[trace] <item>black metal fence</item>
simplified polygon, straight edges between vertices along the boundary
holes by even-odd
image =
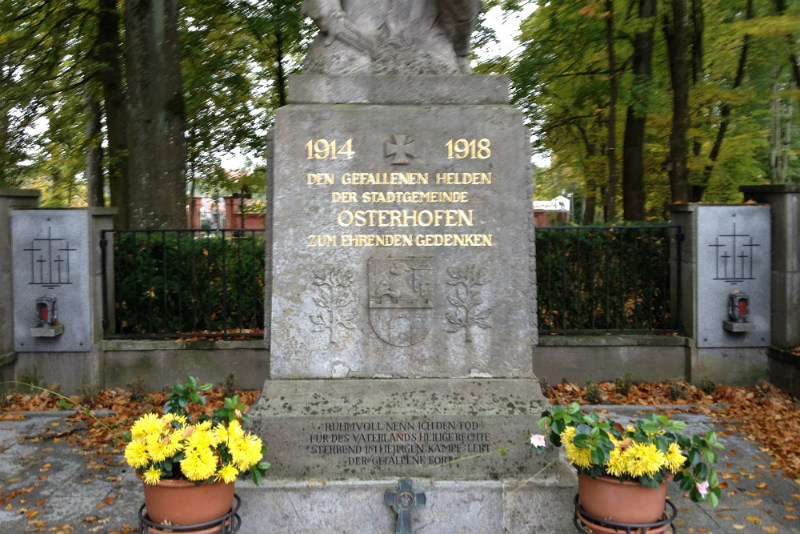
[[[113,299],[104,294],[104,324],[107,338],[161,338],[194,337],[250,338],[263,336],[265,256],[264,230],[106,230],[101,233],[103,290],[113,286]],[[621,333],[667,333],[680,331],[679,319],[672,310],[680,309],[680,287],[671,287],[671,282],[680,280],[680,272],[670,273],[671,253],[677,255],[675,265],[679,270],[682,235],[678,226],[587,226],[583,227],[541,227],[536,229],[537,288],[539,331],[544,334]]]
[[[679,299],[680,287],[670,288],[671,280],[680,281],[680,272],[673,278],[670,272],[670,257],[673,246],[676,254],[676,268],[680,269],[680,258],[682,235],[678,226],[584,226],[580,227],[541,227],[536,229],[537,288],[539,332],[545,334],[637,333],[661,333],[678,332],[680,328],[679,319],[673,310],[680,309],[680,301],[672,302],[671,295]]]
[[[105,230],[101,232],[102,275],[104,292],[109,288],[109,271],[113,260],[113,301],[107,293],[103,297],[105,338],[172,338],[179,337],[250,338],[263,336],[265,256],[264,229],[209,230],[191,229],[184,230]]]

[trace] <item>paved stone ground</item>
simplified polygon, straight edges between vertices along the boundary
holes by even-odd
[[[58,440],[58,434],[70,429],[64,423],[65,414],[56,412],[28,414],[23,421],[0,421],[0,534],[20,534],[29,532],[100,533],[138,531],[137,513],[142,501],[141,484],[119,454],[102,458],[92,457],[65,440]],[[679,511],[676,523],[676,532],[723,534],[772,532],[800,534],[800,484],[769,469],[770,459],[756,444],[737,434],[724,436],[725,451],[721,455],[719,468],[727,485],[720,506],[714,509],[696,504],[685,498],[676,484],[671,484],[669,494]],[[688,421],[701,432],[713,428],[712,420],[702,415],[681,414],[674,416]],[[611,416],[622,422],[642,408],[607,406]],[[247,499],[242,499],[244,531],[259,531],[247,523]],[[564,517],[564,533],[573,532],[570,517]],[[424,534],[423,528],[414,531]],[[263,533],[270,532],[266,525]]]

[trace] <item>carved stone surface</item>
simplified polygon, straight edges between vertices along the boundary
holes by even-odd
[[[382,479],[397,477],[473,480],[499,479],[513,477],[527,479],[559,455],[553,447],[545,454],[534,454],[529,445],[529,433],[537,431],[536,420],[547,404],[536,379],[361,379],[357,380],[266,380],[261,398],[250,411],[256,430],[269,446],[265,459],[271,463],[269,479]]]
[[[433,258],[429,257],[418,258],[370,259],[368,268],[369,288],[369,306],[370,322],[375,333],[388,344],[400,347],[410,346],[420,342],[427,336],[433,321],[434,309],[432,284]]]
[[[89,212],[82,210],[57,210],[19,210],[12,212],[12,253],[14,272],[14,310],[15,350],[21,352],[41,351],[46,352],[89,351],[92,343],[89,311],[86,303],[90,301],[90,281],[89,248],[93,244],[88,241],[90,220]],[[55,299],[58,322],[63,329],[61,335],[45,336],[33,333],[31,329],[38,325],[36,302],[40,298]]]
[[[272,267],[271,377],[275,378],[388,377],[533,377],[532,356],[536,338],[532,215],[528,139],[519,111],[508,105],[354,105],[314,104],[285,106],[277,111],[274,135],[272,222],[273,226]],[[340,270],[335,283],[322,272],[335,266]],[[353,277],[344,281],[344,270]]]
[[[309,51],[304,63],[304,71],[334,74],[373,73],[440,74],[469,72],[468,61],[470,38],[481,4],[480,0],[305,0],[302,7],[303,13],[313,19],[320,29],[320,35]]]

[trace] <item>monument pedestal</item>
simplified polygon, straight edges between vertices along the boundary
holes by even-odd
[[[383,497],[403,479],[411,479],[414,491],[424,491],[410,517],[415,533],[569,532],[575,481],[556,453],[535,455],[528,439],[547,404],[531,366],[536,339],[535,266],[529,140],[520,112],[507,103],[507,79],[481,76],[302,76],[290,80],[290,104],[278,110],[271,138],[269,203],[271,207],[270,377],[251,412],[256,430],[268,445],[271,465],[264,487],[239,489],[244,499],[243,532],[393,533],[399,516]]]

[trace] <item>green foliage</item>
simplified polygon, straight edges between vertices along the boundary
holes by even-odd
[[[668,381],[669,387],[669,394],[671,399],[675,401],[688,398],[688,389],[687,385],[683,380],[679,379],[671,379]]]
[[[537,273],[537,294],[539,310],[539,329],[543,332],[565,332],[571,330],[599,331],[650,330],[669,330],[676,327],[670,312],[669,269],[669,251],[672,231],[667,227],[651,227],[620,226],[589,228],[549,227],[536,229]]]
[[[604,400],[603,396],[598,384],[592,380],[586,381],[586,388],[585,399],[591,404],[601,404]]]
[[[117,333],[176,335],[186,333],[255,333],[261,331],[263,323],[265,248],[263,237],[251,233],[238,237],[226,237],[213,233],[204,233],[198,238],[192,233],[140,233],[118,232],[114,240],[115,306]]]
[[[188,421],[192,420],[191,416],[187,408],[191,404],[205,405],[206,399],[201,393],[209,390],[214,386],[210,383],[200,383],[196,377],[189,376],[184,383],[178,383],[173,386],[173,392],[168,395],[164,408],[165,414],[184,415]]]
[[[126,384],[126,388],[130,394],[131,401],[136,402],[140,402],[144,400],[148,397],[148,390],[146,385],[143,380],[142,375],[137,375],[137,378]]]
[[[717,383],[712,379],[708,377],[704,377],[701,381],[701,389],[705,394],[710,395],[715,394],[717,387]]]
[[[630,390],[634,383],[634,374],[631,372],[626,372],[622,376],[615,378],[615,384],[618,395],[627,396]]]
[[[776,174],[770,167],[770,148],[787,155],[788,177],[797,181],[798,151],[798,106],[788,107],[791,98],[797,99],[798,89],[792,87],[793,70],[797,68],[797,5],[790,3],[782,14],[777,12],[777,2],[755,2],[752,18],[746,18],[745,2],[706,0],[688,3],[690,22],[705,21],[700,27],[688,30],[703,41],[690,43],[690,52],[695,52],[690,92],[689,183],[705,189],[704,202],[740,202],[739,185],[764,183]],[[549,2],[537,1],[538,8],[523,22],[521,41],[524,51],[509,67],[514,102],[522,108],[534,133],[534,151],[552,155],[552,166],[536,184],[561,182],[558,188],[579,199],[604,196],[609,175],[605,158],[608,148],[614,148],[620,162],[626,146],[606,147],[609,106],[609,77],[603,30],[608,15],[600,2]],[[667,162],[670,146],[672,88],[663,23],[669,20],[671,3],[656,2],[652,82],[643,86],[632,74],[634,36],[649,24],[635,16],[636,3],[614,0],[616,64],[620,66],[615,75],[619,83],[618,110],[630,107],[647,116],[644,156],[647,219],[664,218],[672,201],[669,186]],[[784,115],[782,124],[792,135],[784,136],[780,147],[770,142],[769,130],[779,108]],[[625,127],[625,113],[619,113],[616,127],[621,141]],[[712,150],[719,135],[723,138],[719,154],[712,158]],[[735,81],[743,57],[744,72],[738,86]],[[772,99],[779,99],[782,105],[772,108]]]
[[[696,502],[707,502],[712,506],[717,506],[721,493],[718,476],[714,466],[718,460],[717,450],[724,448],[717,440],[715,432],[711,431],[704,435],[691,435],[687,433],[688,425],[684,422],[670,419],[652,412],[645,418],[638,419],[626,428],[614,420],[602,418],[596,413],[584,413],[576,402],[565,407],[555,406],[543,413],[538,423],[539,428],[545,429],[552,444],[557,447],[565,446],[568,460],[573,463],[579,472],[593,477],[610,476],[623,480],[634,480],[650,487],[656,487],[667,479],[667,472],[673,472],[675,481]],[[656,473],[639,476],[625,474],[614,475],[612,465],[623,465],[629,461],[637,462],[636,458],[624,460],[624,452],[630,448],[640,447],[660,450],[662,466]],[[672,455],[677,455],[677,460],[683,459],[682,465],[670,467],[668,459]],[[612,453],[616,454],[618,463],[610,462]],[[564,432],[568,430],[573,433],[572,437]],[[642,454],[636,449],[635,456]]]

